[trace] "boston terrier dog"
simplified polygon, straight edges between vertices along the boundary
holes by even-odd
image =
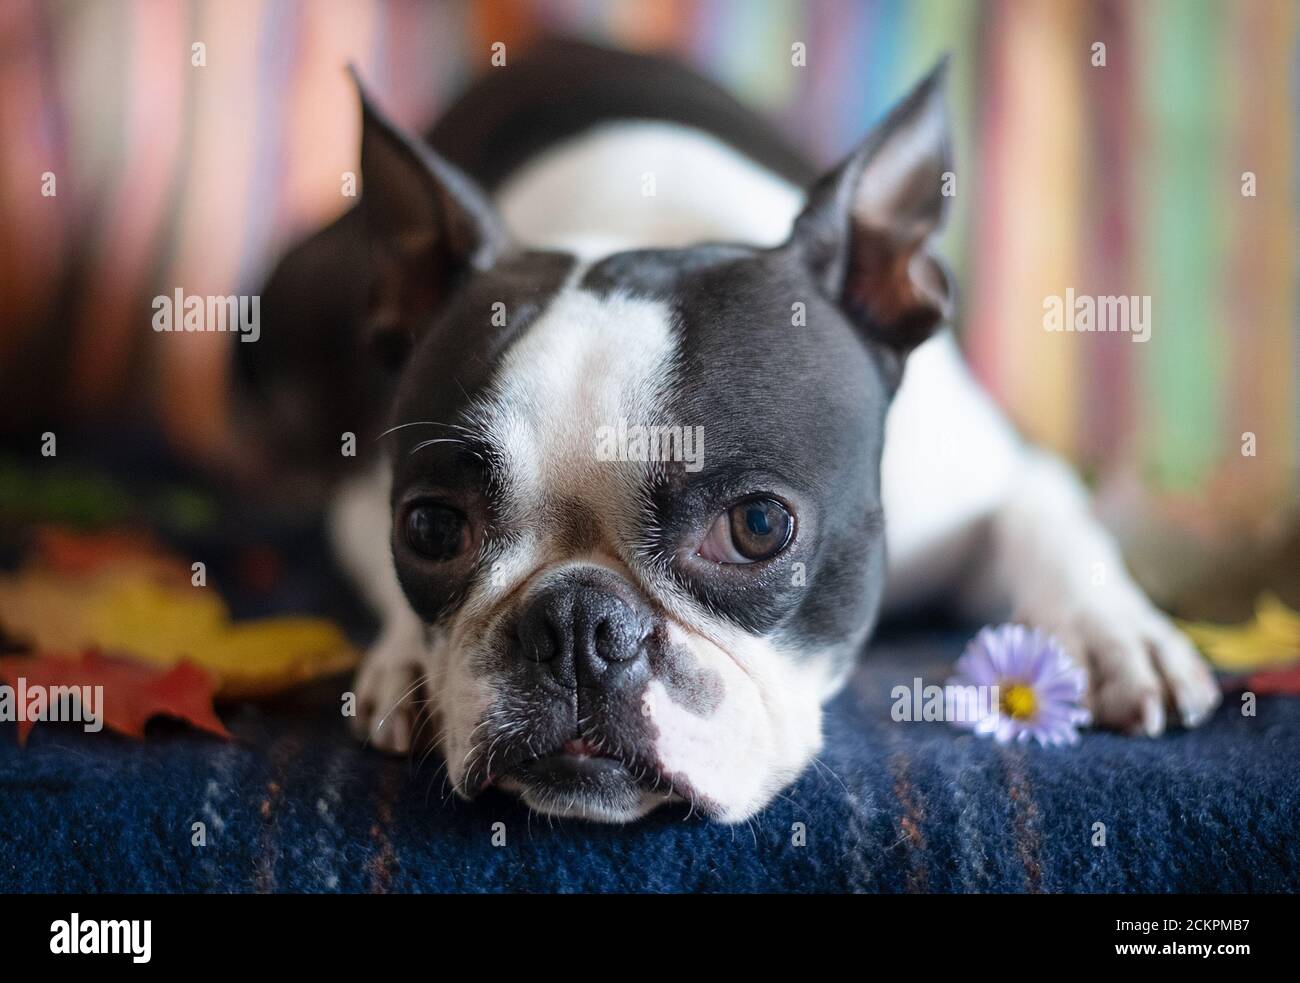
[[[400,129],[361,91],[361,203],[288,254],[264,292],[263,338],[249,375],[287,467],[305,443],[338,451],[340,433],[355,433],[374,459],[337,488],[330,523],[340,559],[383,620],[357,679],[357,732],[385,751],[437,750],[453,790],[468,799],[495,785],[544,813],[623,823],[676,800],[724,823],[751,817],[811,763],[822,742],[822,705],[843,686],[882,608],[942,600],[972,618],[1010,618],[1053,634],[1089,674],[1089,707],[1097,724],[1149,737],[1206,720],[1220,696],[1196,650],[1130,579],[1113,539],[1092,516],[1082,484],[1064,463],[1024,443],[967,372],[949,331],[953,287],[931,244],[944,223],[950,150],[940,64],[838,166],[820,176],[758,118],[713,85],[667,60],[553,41],[489,73],[454,105],[426,142]]]

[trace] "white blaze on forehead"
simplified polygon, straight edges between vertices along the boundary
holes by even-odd
[[[570,287],[559,294],[543,314],[509,350],[494,381],[488,405],[476,413],[476,421],[501,458],[505,513],[523,516],[543,502],[582,501],[604,520],[637,508],[647,463],[598,460],[597,439],[602,427],[616,427],[621,419],[632,425],[650,425],[661,418],[676,352],[670,309],[661,302],[616,295],[607,297]]]

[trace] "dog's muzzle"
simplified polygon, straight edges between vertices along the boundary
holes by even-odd
[[[535,808],[573,802],[582,811],[611,817],[637,810],[662,777],[653,756],[653,733],[642,704],[664,634],[651,607],[625,578],[603,567],[583,566],[548,574],[526,594],[500,651],[500,698],[485,753],[472,759],[466,781],[470,789],[497,783],[516,790]]]

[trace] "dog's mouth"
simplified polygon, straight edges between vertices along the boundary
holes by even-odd
[[[623,754],[616,754],[583,737],[573,737],[540,754],[510,756],[484,778],[477,788],[480,792],[493,786],[518,795],[526,805],[540,812],[611,822],[623,822],[643,815],[659,802],[669,797],[669,789],[651,763]]]
[[[603,793],[627,785],[637,785],[634,763],[604,750],[586,738],[578,737],[569,740],[550,752],[524,759],[505,773],[501,778],[512,779],[525,785],[544,787],[560,795],[567,794]]]
[[[603,753],[582,738],[568,741],[559,751],[523,762],[511,772],[509,776],[531,791],[536,790],[555,797],[594,798],[600,799],[619,798],[630,788],[637,789],[638,783],[629,765],[619,758]]]

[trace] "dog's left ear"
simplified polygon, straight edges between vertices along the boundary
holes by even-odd
[[[946,216],[947,197],[943,192],[944,174],[951,170],[949,123],[942,92],[947,63],[946,57],[875,129],[847,160],[812,186],[805,209],[796,220],[792,242],[832,296],[864,334],[903,354],[919,344],[951,313],[952,289],[946,268],[928,246]]]

